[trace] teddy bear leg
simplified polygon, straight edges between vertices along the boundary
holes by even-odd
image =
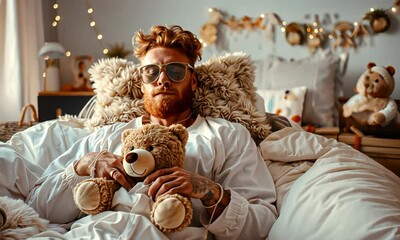
[[[95,178],[91,179],[88,179],[81,182],[74,188],[74,199],[75,203],[80,210],[86,214],[93,215],[110,209],[112,201],[114,194],[120,186],[113,180],[108,180],[100,178]]]
[[[192,217],[193,211],[191,202],[187,198],[177,194],[171,195],[163,195],[158,198],[157,199],[152,208],[151,215],[151,220],[162,232],[167,233],[171,232],[180,231],[190,224]]]

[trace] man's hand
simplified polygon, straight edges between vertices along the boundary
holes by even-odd
[[[125,173],[122,162],[124,157],[108,152],[99,153],[93,152],[87,154],[79,160],[78,160],[74,166],[75,171],[78,175],[83,176],[89,176],[92,171],[94,172],[94,176],[96,177],[116,180],[121,186],[128,190],[130,190],[135,184],[132,178]],[[92,163],[93,168],[89,167]],[[96,157],[98,158],[94,163]]]
[[[148,184],[152,183],[148,192],[149,196],[155,199],[163,194],[180,194],[189,198],[200,199],[205,207],[211,206],[217,203],[223,193],[220,203],[215,206],[216,211],[213,218],[214,221],[223,211],[230,201],[230,194],[226,191],[221,192],[221,189],[218,184],[211,180],[200,175],[190,172],[178,167],[174,167],[172,168],[162,169],[158,170],[151,174],[144,180],[144,184]],[[213,208],[206,208],[210,215],[211,215],[214,210],[214,206]]]

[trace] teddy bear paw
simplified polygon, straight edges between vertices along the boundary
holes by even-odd
[[[109,180],[98,178],[93,179],[88,179],[81,182],[77,184],[74,190],[74,199],[75,203],[80,210],[84,213],[91,215],[93,215],[104,211],[110,209],[114,193],[118,190],[119,186],[114,180]]]
[[[187,226],[189,225],[192,217],[193,211],[191,202],[186,198],[182,196],[177,194],[169,195],[166,194],[159,197],[154,204],[151,213],[151,220],[159,229],[165,233],[179,231],[183,230]]]
[[[368,120],[368,124],[371,125],[377,125],[385,123],[386,119],[385,115],[379,112],[375,112],[377,113],[373,113]]]

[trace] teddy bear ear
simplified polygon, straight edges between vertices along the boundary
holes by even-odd
[[[188,138],[188,133],[186,129],[183,125],[179,124],[174,124],[170,126],[169,127],[169,131],[173,133],[173,134],[177,136],[177,137],[182,143],[185,146],[187,142]]]
[[[386,69],[391,76],[393,77],[395,73],[395,68],[391,66],[387,66]]]
[[[377,65],[373,62],[369,62],[367,65],[367,67],[369,70],[373,67]]]
[[[122,141],[124,141],[128,135],[132,134],[130,133],[134,131],[134,129],[128,129],[124,131],[123,132],[121,135],[121,136]]]

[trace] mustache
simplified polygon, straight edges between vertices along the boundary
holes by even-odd
[[[164,93],[171,93],[172,91],[172,93],[176,92],[171,89],[164,86],[163,87],[159,87],[153,90],[151,94],[153,96]]]

